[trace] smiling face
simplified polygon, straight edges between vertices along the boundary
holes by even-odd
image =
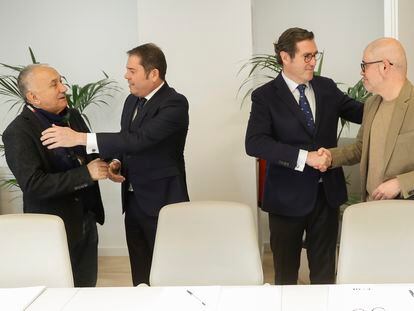
[[[35,106],[51,113],[58,114],[67,107],[67,102],[65,94],[68,88],[62,83],[62,78],[56,70],[50,67],[43,66],[34,69],[27,77],[27,87],[28,91],[26,95],[28,102]]]
[[[316,61],[315,57],[311,57],[310,62],[305,62],[305,57],[310,55],[314,55],[318,52],[317,47],[314,40],[304,40],[296,43],[296,50],[295,54],[293,58],[286,52],[281,51],[281,58],[283,62],[283,71],[287,77],[299,84],[306,83],[313,79],[314,70],[316,65]]]
[[[132,94],[138,97],[144,97],[150,93],[160,85],[161,81],[159,78],[159,74],[157,69],[152,69],[147,73],[144,68],[141,64],[141,58],[135,55],[129,55],[126,67],[126,72],[124,77],[128,82],[131,94]]]

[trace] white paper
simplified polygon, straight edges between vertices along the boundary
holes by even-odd
[[[222,287],[219,303],[217,310],[222,311],[232,310],[241,311],[267,310],[276,311],[281,311],[281,306],[282,302],[281,297],[281,286],[265,286],[251,286],[229,287]]]
[[[39,286],[35,287],[11,288],[0,288],[0,310],[15,311],[20,311],[25,310],[43,291],[47,288],[43,286]]]
[[[220,293],[221,286],[204,286],[200,287],[194,286],[183,287],[164,287],[157,301],[153,307],[152,311],[165,310],[195,311],[210,311],[217,310],[217,305]]]
[[[410,291],[414,291],[414,286],[395,284],[397,285],[365,285],[360,284],[356,285],[338,285],[329,287],[328,311],[351,311],[360,309],[369,311],[373,310],[382,310],[381,307],[386,311],[397,311],[414,310],[414,298]]]

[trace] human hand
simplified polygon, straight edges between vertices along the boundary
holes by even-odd
[[[393,178],[380,184],[373,192],[372,195],[373,200],[377,200],[392,199],[396,197],[400,194],[401,190],[399,182],[397,178]]]
[[[119,160],[115,159],[109,163],[108,172],[108,177],[111,181],[119,183],[121,183],[125,181],[125,177],[120,174],[121,167],[121,163]]]
[[[331,166],[332,160],[332,159],[330,151],[324,148],[320,148],[318,151],[308,152],[308,155],[306,160],[306,164],[314,168],[315,169],[322,171],[320,172],[324,172]]]
[[[43,145],[50,149],[54,149],[60,147],[71,147],[79,145],[86,145],[86,133],[77,132],[68,127],[57,126],[53,124],[52,126],[42,132],[41,140]]]
[[[104,161],[98,158],[88,163],[87,166],[89,173],[92,179],[95,181],[108,178],[108,172],[109,168],[108,164]]]

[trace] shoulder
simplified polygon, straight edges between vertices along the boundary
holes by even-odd
[[[312,80],[311,79],[311,84],[318,85],[316,86],[331,87],[335,87],[336,89],[336,83],[330,78],[322,76],[314,76]]]
[[[171,102],[188,106],[188,101],[186,97],[182,94],[178,92],[173,88],[171,87],[166,83],[159,91],[159,98],[162,102],[166,104]]]
[[[10,134],[18,132],[22,132],[26,129],[30,128],[27,118],[26,118],[20,114],[21,115],[16,116],[14,120],[7,126],[2,135],[3,135],[4,138]]]
[[[282,81],[278,81],[278,78],[276,78],[266,83],[255,89],[252,93],[252,98],[254,97],[267,96],[265,95],[270,94],[274,93],[277,88],[277,85],[281,83],[285,83]]]

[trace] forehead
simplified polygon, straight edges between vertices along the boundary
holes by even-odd
[[[140,57],[136,55],[131,55],[128,57],[127,64],[127,68],[136,69],[140,67],[141,65],[141,57]]]
[[[296,45],[297,53],[304,54],[308,53],[312,53],[317,52],[317,48],[316,44],[314,40],[304,40],[296,43]]]
[[[59,74],[55,69],[48,67],[42,67],[35,69],[33,72],[33,78],[36,80],[45,81],[43,82],[51,81],[56,79],[60,79],[60,75]]]
[[[38,87],[50,84],[52,81],[56,80],[60,80],[61,78],[60,74],[54,69],[49,67],[41,67],[34,69],[30,75],[29,74],[28,81],[31,86],[33,86]]]

